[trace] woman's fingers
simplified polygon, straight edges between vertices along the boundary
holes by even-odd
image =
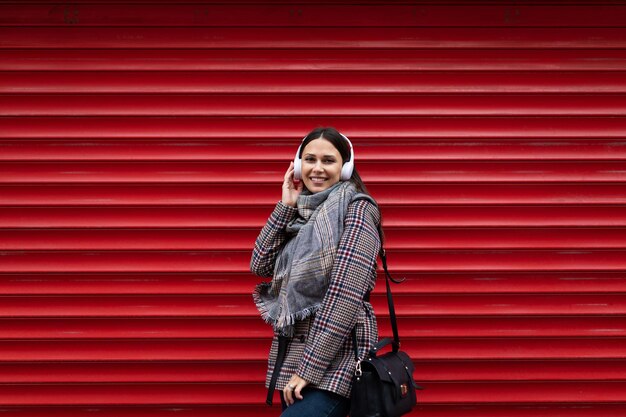
[[[303,398],[301,394],[301,391],[305,386],[306,385],[303,380],[300,380],[300,381],[297,385],[294,391],[293,391],[296,398],[300,400],[304,399]]]
[[[283,393],[285,401],[288,405],[292,405],[295,401],[296,398],[302,401],[303,397],[300,391],[309,384],[308,382],[300,377],[294,374],[287,385],[283,388]]]
[[[287,384],[283,390],[283,393],[285,398],[285,402],[289,405],[293,404],[294,401],[292,395],[293,391],[290,386],[290,384]]]
[[[291,162],[289,167],[284,176],[284,183],[287,187],[291,188],[292,185],[297,185],[295,184],[294,183],[293,177],[294,169],[293,162]]]
[[[284,179],[287,180],[288,180],[291,175],[291,174],[294,170],[293,161],[292,161],[284,176]]]

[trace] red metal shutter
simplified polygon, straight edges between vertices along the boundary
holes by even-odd
[[[391,270],[408,281],[394,288],[403,345],[416,360],[416,377],[425,387],[417,415],[424,417],[569,417],[626,416],[626,97],[626,6],[623,1],[483,2],[303,2],[295,4],[117,1],[40,2],[0,3],[0,410],[22,416],[277,416],[279,411],[263,405],[265,362],[271,333],[258,317],[249,294],[257,280],[247,269],[253,241],[280,195],[280,179],[302,136],[317,125],[334,125],[354,141],[358,169],[383,208]],[[381,284],[373,298],[383,337],[391,334]]]

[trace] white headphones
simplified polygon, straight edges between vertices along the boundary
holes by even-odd
[[[350,147],[350,157],[349,161],[345,162],[342,167],[340,179],[345,181],[350,179],[352,175],[354,168],[354,152],[352,144],[348,138],[344,135],[340,133],[340,134],[348,143]],[[301,179],[302,167],[302,161],[300,155],[299,157],[302,146],[302,142],[296,153],[294,160],[294,179],[299,180]],[[303,143],[306,136],[302,141]]]

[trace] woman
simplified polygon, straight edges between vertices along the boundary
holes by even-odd
[[[355,326],[360,359],[378,339],[377,323],[368,295],[376,283],[377,256],[381,245],[378,229],[380,214],[376,203],[368,193],[354,166],[354,157],[349,140],[332,127],[314,129],[304,139],[294,160],[285,173],[282,188],[282,197],[256,240],[251,261],[251,271],[260,277],[272,277],[272,281],[259,284],[255,289],[253,297],[263,319],[274,327],[274,335],[269,356],[266,383],[269,405],[275,388],[281,391],[282,417],[345,416],[349,413],[351,382],[355,367],[355,359],[351,334]]]

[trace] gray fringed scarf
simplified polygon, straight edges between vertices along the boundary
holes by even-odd
[[[348,205],[359,194],[352,182],[342,180],[327,189],[314,194],[305,189],[298,197],[297,202],[298,215],[286,227],[287,236],[294,236],[284,244],[277,256],[272,281],[259,284],[255,289],[253,296],[257,307],[265,321],[271,324],[278,333],[285,336],[293,336],[294,323],[315,313],[319,308],[328,287],[337,249],[344,227],[344,221]]]

